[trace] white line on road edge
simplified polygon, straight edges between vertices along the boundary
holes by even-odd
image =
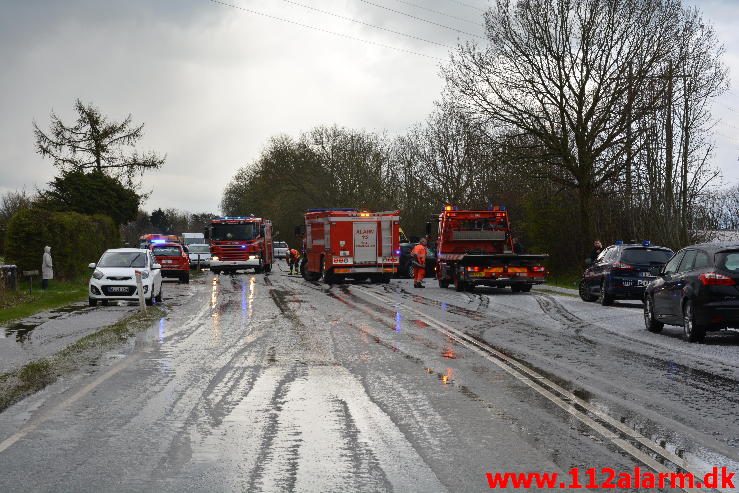
[[[98,386],[142,357],[143,353],[138,353],[130,356],[113,366],[107,371],[80,389],[72,395],[57,405],[46,411],[40,416],[0,443],[0,453],[5,451],[17,442],[33,431],[50,418],[56,411],[64,409],[88,394]]]
[[[596,416],[603,422],[667,460],[673,463],[683,470],[693,474],[696,479],[702,479],[704,473],[693,470],[685,460],[660,447],[652,441],[620,422],[543,376],[497,350],[482,344],[460,331],[403,303],[383,295],[379,295],[359,286],[351,286],[366,295],[385,303],[389,303],[409,311],[422,318],[433,328],[479,354],[499,367],[598,433],[631,456],[658,472],[671,473],[672,471],[607,428],[576,408],[572,402]],[[556,395],[545,388],[546,386],[561,396]],[[694,491],[688,487],[682,491]],[[706,489],[700,491],[712,491]]]

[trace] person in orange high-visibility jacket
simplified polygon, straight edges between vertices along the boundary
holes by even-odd
[[[427,242],[426,238],[422,238],[418,244],[411,250],[411,256],[413,260],[414,274],[414,288],[424,288],[423,280],[424,280],[426,272],[425,265],[426,265],[427,247],[426,249]]]
[[[297,275],[299,272],[299,265],[300,253],[294,248],[289,250],[287,257],[286,255],[287,260],[290,270],[290,274],[296,273]]]

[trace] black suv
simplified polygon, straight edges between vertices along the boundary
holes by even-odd
[[[579,284],[579,295],[585,301],[598,301],[605,306],[610,305],[615,299],[632,300],[639,300],[643,299],[645,287],[656,278],[664,264],[672,257],[673,251],[667,247],[652,246],[646,241],[641,244],[624,244],[619,242],[604,249],[593,263],[585,271]]]
[[[703,340],[707,331],[732,327],[739,328],[739,243],[718,243],[691,246],[679,251],[665,266],[656,280],[649,285],[645,292],[644,301],[644,317],[646,328],[652,332],[660,332],[665,324],[683,326],[685,339],[691,342],[698,342]]]

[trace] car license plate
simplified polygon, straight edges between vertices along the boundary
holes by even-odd
[[[122,286],[114,286],[109,288],[109,291],[112,292],[120,293],[121,292],[126,292],[128,291],[128,287]]]
[[[646,287],[653,279],[654,278],[650,278],[646,279],[642,279],[638,280],[638,286],[641,287]]]
[[[162,263],[170,264],[174,261],[170,260],[163,260]]]

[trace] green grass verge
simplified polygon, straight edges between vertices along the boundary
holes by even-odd
[[[573,274],[565,274],[551,275],[547,278],[546,285],[572,289],[577,289],[581,277],[580,274],[571,273]]]
[[[0,291],[0,323],[26,317],[42,311],[58,308],[74,302],[87,300],[87,280],[63,282],[51,280],[49,290],[41,290],[40,280],[34,280],[33,291],[29,294],[27,281],[21,281],[18,291]]]
[[[13,404],[55,382],[59,377],[78,370],[84,366],[97,360],[105,350],[146,328],[166,314],[160,307],[147,307],[146,313],[138,312],[123,319],[116,323],[84,337],[48,358],[31,362],[12,372],[0,374],[0,413]]]

